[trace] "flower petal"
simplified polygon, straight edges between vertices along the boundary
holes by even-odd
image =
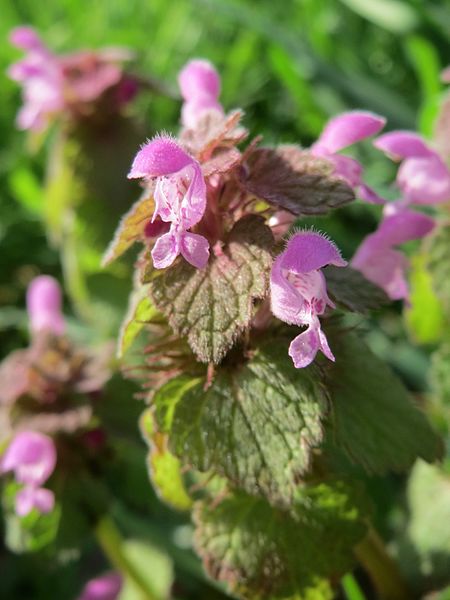
[[[208,262],[209,258],[209,244],[206,238],[200,235],[189,232],[185,232],[181,238],[180,246],[182,255],[186,260],[188,262],[198,269],[204,268]]]
[[[27,308],[30,321],[30,327],[33,332],[37,332],[43,330],[47,330],[57,335],[63,334],[65,329],[65,324],[62,312],[62,306],[61,290],[58,281],[51,276],[41,275],[32,280],[27,290]]]
[[[436,155],[432,155],[424,158],[411,158],[404,161],[398,170],[397,179],[398,185],[402,191],[406,200],[415,204],[435,204],[450,201],[450,171],[440,158]]]
[[[46,49],[35,29],[31,27],[27,26],[20,26],[15,28],[11,31],[9,35],[9,39],[10,43],[18,48],[25,50],[34,51],[46,50]]]
[[[326,125],[322,133],[313,148],[319,148],[325,150],[330,153],[335,153],[363,139],[376,134],[384,127],[386,120],[385,118],[367,111],[348,111],[330,120]]]
[[[37,488],[30,486],[25,486],[16,494],[15,501],[15,508],[17,515],[23,517],[30,513],[34,508],[41,513],[48,513],[52,511],[55,503],[53,492],[47,489],[38,487]]]
[[[312,231],[305,231],[294,234],[289,241],[286,250],[280,255],[282,258],[281,267],[296,273],[304,273],[321,268],[329,264],[340,266],[344,266],[348,263],[341,256],[340,252],[335,244],[320,233]]]
[[[377,231],[372,235],[375,235],[379,246],[394,246],[402,244],[412,240],[424,238],[435,226],[435,222],[433,218],[425,214],[405,208],[401,208],[394,212],[384,217]]]
[[[203,96],[208,96],[217,99],[220,93],[220,78],[215,68],[211,62],[201,59],[195,59],[188,62],[180,72],[178,77],[178,81],[182,97],[188,101]]]
[[[158,269],[161,269],[169,267],[180,253],[180,249],[179,236],[172,230],[157,239],[151,253],[154,267]]]
[[[370,281],[381,287],[392,300],[407,299],[409,294],[405,273],[409,263],[406,257],[400,252],[388,247],[374,247],[374,239],[369,236],[363,243],[357,251],[352,261],[352,266],[359,271]]]
[[[76,600],[116,600],[121,590],[123,583],[122,577],[117,573],[111,572],[89,581],[84,588],[81,595]]]
[[[389,156],[394,160],[400,160],[404,158],[433,156],[437,154],[429,148],[421,136],[413,132],[407,131],[395,131],[384,134],[372,142],[374,146]]]
[[[164,136],[155,138],[150,142],[145,144],[135,157],[128,178],[149,178],[169,175],[177,172],[188,165],[196,162],[190,155],[186,153],[176,141],[169,137]]]
[[[17,481],[26,485],[39,486],[47,480],[55,468],[56,462],[56,449],[52,439],[45,435],[34,431],[22,431],[17,434],[7,448],[0,465],[1,472],[14,471],[15,475]]]
[[[313,362],[318,350],[322,351],[328,359],[334,361],[335,359],[330,349],[325,335],[321,329],[319,320],[315,319],[308,327],[305,331],[293,339],[289,347],[289,354],[293,360],[295,368],[302,368],[306,367]]]

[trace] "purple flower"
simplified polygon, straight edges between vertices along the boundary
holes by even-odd
[[[384,127],[386,119],[368,111],[351,111],[342,114],[332,119],[328,122],[318,140],[311,148],[311,153],[315,156],[325,158],[334,164],[336,174],[343,178],[352,187],[357,188],[361,198],[370,202],[381,203],[385,201],[362,181],[362,165],[351,157],[336,154],[341,150],[353,144],[377,133]]]
[[[0,464],[0,472],[5,473],[13,470],[16,481],[25,485],[17,494],[15,500],[16,513],[20,516],[25,516],[34,508],[43,513],[51,512],[54,505],[54,496],[51,491],[41,487],[44,482],[51,476],[56,464],[56,450],[52,439],[40,433],[31,431],[22,431],[15,436],[7,448]]]
[[[10,43],[25,51],[25,57],[11,66],[8,71],[9,76],[22,85],[24,103],[17,117],[18,128],[41,131],[48,125],[53,116],[66,112],[76,116],[90,114],[93,110],[86,110],[85,105],[96,101],[105,91],[116,87],[115,103],[119,106],[133,97],[136,91],[136,85],[133,91],[130,87],[133,81],[124,77],[120,63],[130,58],[130,53],[123,50],[114,48],[96,52],[86,51],[59,56],[50,51],[43,43],[34,29],[23,26],[12,30],[10,34]],[[110,104],[114,101],[111,97]]]
[[[421,238],[428,234],[434,227],[434,219],[424,214],[410,210],[402,206],[386,205],[384,211],[384,217],[376,232],[366,237],[356,252],[351,263],[353,267],[361,272],[368,279],[383,289],[392,300],[408,299],[409,292],[405,274],[409,264],[407,258],[399,251],[395,247],[408,241]]]
[[[450,201],[450,171],[436,151],[430,148],[420,136],[412,132],[404,131],[395,131],[381,136],[374,141],[374,145],[394,160],[402,162],[397,174],[397,183],[403,195],[403,199],[406,204],[434,204]]]
[[[307,325],[307,329],[292,341],[289,348],[289,354],[293,360],[295,367],[300,368],[308,366],[314,359],[318,350],[322,351],[330,360],[334,361],[334,357],[330,349],[325,334],[322,332],[318,316],[324,314],[326,306],[335,307],[327,295],[325,278],[320,269],[325,266],[331,264],[341,267],[346,265],[334,243],[321,234],[313,231],[304,231],[296,234],[290,239],[285,250],[275,259],[272,270],[270,283],[271,291],[271,306],[273,314],[282,321],[301,326]]]
[[[158,238],[152,251],[152,257],[155,268],[165,268],[171,265],[180,253],[189,263],[198,268],[203,268],[207,264],[209,256],[209,243],[203,236],[187,231],[202,220],[206,205],[206,186],[199,162],[185,152],[175,140],[169,137],[157,137],[143,147],[136,155],[128,178],[157,178],[154,194],[155,206],[152,222],[159,216],[162,221],[170,224],[169,231]]]
[[[86,584],[81,594],[76,600],[116,600],[121,590],[123,582],[122,577],[117,573],[111,572],[91,580]]]
[[[25,517],[27,515],[34,509],[43,514],[51,512],[54,506],[54,496],[53,492],[45,488],[30,486],[24,486],[17,494],[15,498],[15,506],[16,514],[21,517]]]
[[[61,290],[59,284],[52,276],[42,275],[33,279],[28,287],[27,294],[27,308],[30,321],[30,328],[33,333],[46,330],[57,335],[63,334],[65,329],[65,324],[61,309]]]
[[[57,57],[44,45],[35,31],[29,27],[19,27],[11,31],[10,38],[11,43],[27,52],[25,58],[11,66],[8,73],[11,78],[23,85],[24,104],[17,116],[18,128],[38,131],[44,129],[53,114],[62,111],[64,107],[63,80]]]
[[[184,102],[182,109],[182,123],[185,127],[194,128],[196,125],[200,116],[206,111],[214,110],[223,115],[223,109],[218,100],[220,93],[220,78],[215,68],[209,61],[197,59],[188,62],[179,74],[178,79],[180,89]]]

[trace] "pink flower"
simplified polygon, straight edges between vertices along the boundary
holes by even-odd
[[[41,487],[44,482],[51,476],[56,464],[56,450],[52,439],[40,433],[31,431],[24,431],[17,434],[7,448],[0,464],[0,472],[5,473],[13,470],[16,481],[25,485],[17,494],[15,500],[16,513],[20,516],[25,516],[34,508],[43,513],[50,512],[54,505],[54,496],[51,491]]]
[[[53,277],[46,275],[41,275],[32,280],[27,291],[27,308],[30,321],[30,328],[33,333],[46,330],[57,335],[63,334],[65,329],[65,324],[61,308],[61,290],[59,284]]]
[[[117,573],[111,572],[91,580],[87,583],[77,600],[116,600],[121,590],[123,582],[121,576]]]
[[[450,171],[436,151],[430,148],[420,135],[406,131],[395,131],[381,136],[375,140],[374,145],[394,160],[402,162],[397,174],[397,184],[403,194],[404,202],[408,204],[434,204],[450,201]]]
[[[182,123],[185,127],[194,128],[196,125],[200,116],[206,111],[214,110],[223,115],[223,109],[218,100],[220,93],[220,78],[215,68],[209,61],[197,59],[187,63],[180,73],[178,79],[180,89],[184,102],[182,109]]]
[[[8,71],[10,77],[22,85],[24,103],[17,117],[18,128],[42,131],[56,114],[66,113],[76,116],[92,113],[90,104],[100,98],[105,91],[116,87],[115,99],[109,99],[110,104],[115,103],[119,106],[131,99],[136,92],[136,86],[132,79],[124,77],[120,63],[130,58],[130,53],[123,50],[113,48],[97,52],[85,51],[59,56],[50,51],[43,43],[33,28],[23,26],[12,30],[10,36],[11,43],[26,52],[25,57],[10,67]]]
[[[296,234],[290,239],[285,250],[275,259],[272,270],[270,283],[271,291],[271,306],[273,314],[281,320],[291,324],[302,326],[306,325],[307,329],[292,341],[289,348],[289,354],[293,360],[295,367],[300,368],[308,366],[314,359],[318,350],[322,351],[330,360],[334,361],[334,357],[330,349],[325,334],[322,332],[318,316],[324,314],[326,306],[335,307],[327,295],[325,278],[320,269],[330,263],[343,268],[347,263],[342,258],[335,244],[319,233],[311,231],[305,231]]]
[[[353,144],[377,133],[384,127],[386,119],[368,111],[351,111],[342,114],[332,119],[328,122],[318,140],[311,148],[311,153],[315,156],[325,158],[334,164],[336,174],[340,176],[351,186],[358,189],[360,197],[370,202],[380,203],[385,202],[375,192],[362,181],[362,165],[351,157],[336,154],[341,150]]]
[[[428,234],[434,227],[434,219],[424,214],[410,210],[402,206],[386,205],[384,211],[384,217],[376,232],[366,237],[352,259],[352,266],[361,272],[368,279],[383,289],[392,300],[408,299],[409,292],[405,274],[409,264],[407,258],[399,251],[395,247],[408,241],[421,238]]]
[[[54,496],[53,492],[45,488],[30,486],[24,486],[17,494],[15,498],[15,506],[16,514],[21,517],[25,517],[27,515],[34,509],[43,514],[51,512],[54,507]]]
[[[185,152],[175,140],[169,137],[157,137],[143,147],[136,155],[128,178],[157,178],[154,195],[155,207],[152,222],[159,216],[162,221],[170,224],[170,230],[158,238],[152,251],[152,257],[155,268],[165,268],[171,265],[180,253],[189,263],[198,268],[202,268],[207,264],[209,256],[209,243],[203,236],[187,231],[202,220],[206,205],[206,186],[199,162]]]
[[[441,73],[441,81],[444,83],[450,83],[450,66],[449,64]]]
[[[35,31],[29,27],[19,27],[11,31],[10,38],[11,43],[27,52],[25,58],[11,66],[8,73],[11,78],[23,85],[24,104],[17,117],[18,127],[22,129],[41,130],[45,128],[52,114],[59,112],[64,109],[63,80],[57,57],[44,45]]]

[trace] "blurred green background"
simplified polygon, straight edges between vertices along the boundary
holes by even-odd
[[[22,23],[34,26],[54,52],[118,45],[128,46],[137,53],[134,70],[142,76],[152,76],[163,83],[172,97],[146,93],[132,108],[143,123],[146,136],[161,128],[176,132],[180,108],[175,75],[189,58],[204,57],[215,63],[222,77],[222,102],[226,109],[241,107],[246,111],[245,124],[253,135],[262,134],[266,142],[295,142],[306,146],[315,140],[327,119],[340,111],[356,108],[371,110],[388,117],[388,128],[416,129],[431,137],[433,120],[444,90],[438,75],[450,60],[450,1],[414,0],[204,0],[87,0],[0,0],[0,87],[2,107],[0,111],[0,313],[1,357],[28,342],[24,300],[25,289],[31,278],[42,271],[62,278],[58,252],[49,246],[41,220],[42,185],[48,148],[45,143],[32,153],[26,134],[15,129],[14,119],[21,102],[19,87],[5,76],[6,67],[22,55],[7,43],[8,30]],[[185,574],[182,598],[213,598],[220,594],[204,583],[192,584],[192,580],[202,580],[194,557],[179,550],[190,543],[185,521],[160,506],[147,483],[144,462],[145,451],[133,426],[140,409],[134,403],[128,413],[134,447],[121,446],[120,437],[127,439],[128,432],[119,434],[116,452],[135,453],[126,464],[135,464],[135,471],[127,472],[128,484],[119,478],[118,491],[123,484],[134,492],[122,499],[129,512],[117,507],[118,516],[131,531],[141,529],[141,521],[133,522],[137,514],[149,523],[149,536],[160,541],[175,561],[177,570]],[[386,311],[373,327],[368,324],[368,337],[374,349],[390,361],[413,390],[425,390],[429,351],[412,347],[406,340],[398,306]],[[3,590],[21,590],[19,582],[33,576],[37,585],[22,590],[20,598],[71,598],[81,574],[70,561],[52,574],[61,586],[57,596],[44,595],[50,580],[40,572],[39,561],[0,558],[0,571],[14,563]],[[358,203],[316,223],[336,240],[348,259],[362,238],[377,225],[379,209]],[[393,166],[366,142],[356,151],[366,167],[366,180],[389,198],[396,197],[390,185],[395,172]]]

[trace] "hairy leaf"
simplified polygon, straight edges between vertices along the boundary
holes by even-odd
[[[301,487],[297,492],[292,508],[289,512],[272,507],[264,500],[239,492],[227,497],[217,506],[198,502],[194,514],[194,520],[197,527],[195,541],[207,572],[213,577],[228,584],[235,595],[246,600],[281,599],[327,600],[334,597],[328,578],[336,578],[351,567],[354,561],[352,552],[353,546],[366,534],[360,511],[350,497],[348,490],[342,482]]]
[[[230,147],[236,145],[247,137],[247,130],[239,126],[239,123],[242,118],[243,114],[241,110],[235,110],[226,115],[222,115],[216,111],[206,111],[199,119],[196,125],[195,129],[186,129],[181,133],[180,140],[190,153],[195,154],[200,162],[210,159],[212,154],[216,148]]]
[[[380,473],[390,470],[399,471],[408,469],[418,457],[431,461],[437,459],[441,452],[441,441],[433,430],[423,412],[413,405],[404,386],[383,361],[373,354],[359,336],[346,332],[331,337],[330,344],[336,356],[336,364],[329,366],[329,379],[328,388],[331,398],[332,409],[331,413],[332,435],[334,442],[340,447],[344,449],[351,460],[364,466],[368,471]]]
[[[437,342],[445,336],[443,309],[433,289],[433,279],[427,267],[427,254],[421,253],[412,257],[409,273],[410,295],[410,305],[405,308],[405,315],[408,328],[415,340],[423,344]]]
[[[207,177],[216,174],[226,173],[238,165],[241,160],[241,154],[236,148],[228,148],[218,152],[209,160],[202,165],[202,171],[204,176]]]
[[[225,246],[219,254],[211,258],[206,268],[199,270],[182,260],[153,279],[150,285],[150,293],[155,305],[168,319],[171,326],[178,335],[187,336],[188,343],[200,361],[219,363],[244,329],[248,326],[253,315],[253,301],[262,298],[267,294],[272,260],[270,251],[273,241],[272,234],[261,217],[250,215],[237,222],[230,233]]]
[[[130,303],[127,314],[122,325],[119,335],[117,350],[118,357],[122,358],[134,341],[146,323],[150,322],[159,313],[152,304],[148,294],[148,290],[147,286],[141,286],[134,292],[130,298]]]
[[[135,242],[143,238],[145,226],[151,218],[154,211],[154,204],[153,197],[146,194],[138,200],[122,218],[117,229],[113,239],[107,249],[102,260],[102,265],[106,266],[120,256]]]
[[[333,266],[329,266],[323,269],[327,284],[327,289],[332,299],[349,310],[355,312],[367,314],[385,304],[389,302],[389,299],[383,290],[369,281],[359,272],[350,267],[340,268]]]
[[[285,145],[277,148],[258,148],[253,151],[248,158],[246,168],[242,171],[241,182],[245,189],[250,193],[296,215],[312,215],[323,214],[334,208],[341,206],[355,199],[354,191],[341,179],[332,175],[333,166],[325,160],[314,157],[309,153],[294,145]]]
[[[205,391],[202,382],[183,389],[173,381],[155,394],[154,400],[159,428],[169,433],[170,449],[185,463],[201,471],[212,471],[229,479],[232,483],[254,494],[263,494],[276,503],[289,503],[299,478],[307,471],[310,464],[312,449],[321,442],[323,433],[321,421],[327,411],[327,397],[313,369],[295,369],[279,347],[271,347],[257,352],[253,359],[236,371],[221,370],[216,376],[211,386]]]

